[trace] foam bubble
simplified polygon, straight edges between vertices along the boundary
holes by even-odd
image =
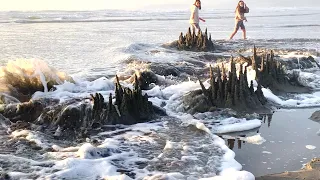
[[[262,151],[263,154],[273,154],[271,152],[267,151]]]
[[[310,150],[312,150],[316,149],[316,146],[310,145],[306,145],[306,148]]]
[[[261,136],[260,134],[256,134],[256,135],[243,138],[244,140],[245,141],[249,143],[254,144],[260,145],[264,143],[265,142],[267,141],[262,137]]]

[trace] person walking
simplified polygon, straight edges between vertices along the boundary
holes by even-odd
[[[201,29],[199,25],[199,20],[203,21],[204,23],[205,21],[205,20],[199,17],[199,10],[201,10],[201,1],[199,0],[195,0],[195,3],[191,6],[191,10],[190,21],[189,21],[192,27],[193,33],[197,28],[198,32],[202,30]]]
[[[246,39],[246,29],[244,25],[244,21],[248,22],[247,21],[247,19],[244,14],[249,12],[249,8],[247,6],[244,2],[245,1],[240,0],[238,3],[238,4],[235,11],[235,26],[234,30],[229,39],[232,39],[239,29],[240,27],[243,32],[243,39]]]

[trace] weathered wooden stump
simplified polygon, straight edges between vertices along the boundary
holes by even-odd
[[[256,51],[256,47],[254,47],[253,51],[253,55],[251,59],[252,61],[252,67],[256,72],[256,79],[263,87],[271,89],[274,93],[301,93],[310,92],[310,88],[306,87],[305,87],[299,83],[298,78],[299,74],[288,74],[285,69],[285,68],[280,61],[276,60],[273,51],[270,51],[270,53],[263,54],[260,56],[258,56]]]
[[[248,86],[247,75],[247,66],[244,71],[241,64],[239,72],[239,76],[237,76],[236,66],[232,58],[231,63],[231,68],[227,75],[223,66],[222,69],[218,68],[217,76],[214,75],[212,67],[210,65],[210,86],[207,90],[199,79],[201,87],[201,91],[195,91],[190,93],[185,97],[184,101],[187,106],[187,111],[190,113],[203,112],[215,110],[215,108],[230,108],[235,110],[239,112],[254,112],[269,111],[264,106],[267,102],[267,101],[263,94],[261,84],[257,83],[259,84],[255,92],[252,80],[250,87]]]
[[[195,32],[191,32],[191,29],[189,28],[185,36],[181,31],[177,45],[177,47],[179,50],[198,51],[213,51],[214,49],[214,45],[211,38],[211,33],[208,37],[207,28],[204,33],[202,31],[198,31],[198,33],[196,36]]]
[[[35,127],[29,124],[37,125],[37,130],[48,132],[57,137],[80,137],[87,136],[90,130],[98,128],[104,125],[111,125],[120,124],[129,125],[149,121],[161,115],[166,115],[164,110],[154,106],[152,104],[148,99],[148,94],[143,95],[136,75],[135,78],[134,89],[125,88],[120,85],[118,77],[116,83],[115,96],[113,97],[110,93],[108,102],[105,102],[104,97],[99,93],[91,94],[90,101],[81,99],[75,100],[75,99],[62,103],[62,104],[57,101],[42,99],[35,101],[31,101],[24,103],[11,104],[7,105],[2,105],[0,112],[3,116],[9,119],[13,123],[14,129],[19,129],[15,127],[22,127],[28,129]],[[115,103],[112,102],[115,97]]]

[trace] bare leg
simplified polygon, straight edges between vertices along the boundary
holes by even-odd
[[[200,30],[201,32],[201,29],[199,25],[200,24],[196,24],[197,27],[196,27],[198,30],[198,35]]]
[[[246,36],[246,29],[242,29],[243,33],[243,39],[247,39]]]
[[[195,32],[195,26],[192,24],[191,23],[192,28],[192,32],[196,33]]]
[[[195,34],[196,34],[200,33],[198,32],[201,31],[199,24],[192,24],[193,32],[195,32]],[[197,33],[196,32],[195,30],[197,30]]]
[[[233,33],[231,35],[229,39],[231,40],[237,32],[238,30],[239,29],[235,29]]]

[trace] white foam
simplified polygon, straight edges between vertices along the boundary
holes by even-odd
[[[263,154],[273,154],[271,152],[267,151],[262,151]]]
[[[157,174],[152,176],[148,176],[143,179],[146,180],[157,180],[161,179],[172,180],[181,180],[186,178],[185,176],[180,173],[169,173],[167,174]]]
[[[284,107],[306,107],[319,106],[320,104],[320,96],[318,92],[315,92],[311,94],[299,94],[295,95],[295,99],[281,100],[278,96],[274,95],[270,89],[267,89],[263,88],[262,90],[266,98]]]
[[[213,134],[214,133],[220,133],[220,134],[224,133],[237,132],[249,130],[260,127],[261,125],[261,121],[256,119],[254,120],[238,119],[233,117],[222,120],[221,122],[223,122],[222,125],[212,127]]]
[[[240,171],[242,167],[234,158],[235,156],[234,152],[229,149],[225,144],[224,140],[223,140],[217,136],[213,135],[213,133],[222,133],[239,131],[250,130],[261,126],[261,121],[256,119],[247,121],[246,119],[229,118],[221,120],[220,126],[207,126],[208,124],[201,120],[195,120],[191,115],[182,113],[180,112],[183,110],[182,99],[183,95],[193,90],[201,88],[200,87],[198,82],[192,82],[190,81],[179,84],[170,86],[162,90],[162,92],[159,88],[153,89],[151,93],[159,98],[155,100],[160,101],[161,98],[169,99],[165,101],[166,105],[165,107],[169,115],[176,117],[182,120],[187,125],[192,124],[199,129],[204,131],[211,135],[217,145],[225,151],[222,162],[221,167],[221,173],[217,176],[208,179],[245,179],[250,180],[255,178],[250,172],[244,171]],[[252,137],[248,137],[244,140],[254,143],[260,144],[266,141],[259,135]],[[179,146],[180,145],[170,141],[167,141],[164,149],[171,149]],[[207,88],[209,86],[208,82],[204,82],[204,84]],[[164,154],[160,154],[158,158],[162,158]],[[234,174],[230,174],[231,170]]]
[[[160,86],[156,86],[152,88],[152,89],[144,91],[146,93],[150,96],[155,97],[163,98],[163,94],[161,89]]]
[[[262,88],[262,90],[264,94],[267,99],[284,107],[306,107],[319,106],[320,104],[320,95],[318,92],[314,92],[309,94],[296,94],[288,99],[284,100],[272,93],[271,89]],[[305,72],[299,72],[299,81],[302,85],[313,88],[314,89],[319,89],[320,87],[320,82],[319,84],[320,77],[319,75],[315,73]]]
[[[161,99],[157,97],[151,97],[147,99],[151,102],[152,102],[152,104],[158,107],[161,107],[163,104],[164,103],[166,102],[162,100],[164,99]]]
[[[219,179],[230,180],[253,180],[255,179],[253,174],[249,172],[245,171],[241,171],[242,167],[242,165],[237,162],[234,158],[235,158],[235,153],[231,150],[223,143],[223,145],[221,144],[222,142],[219,143],[220,145],[221,147],[225,152],[225,154],[223,156],[222,163],[220,169],[221,170],[220,175],[209,178],[204,178],[202,179],[221,180]],[[221,138],[217,137],[215,138],[219,138],[219,139]]]
[[[240,171],[242,167],[234,158],[235,156],[234,152],[229,149],[225,144],[224,140],[212,134],[215,133],[225,133],[239,131],[250,130],[261,126],[261,121],[257,119],[251,120],[233,118],[221,119],[219,125],[212,125],[208,126],[205,122],[209,120],[195,120],[192,116],[187,114],[181,113],[181,109],[183,109],[181,99],[185,93],[187,93],[192,90],[199,89],[200,87],[198,82],[192,82],[190,81],[179,84],[170,86],[162,90],[162,91],[158,88],[152,93],[158,97],[163,97],[167,99],[165,108],[170,115],[178,118],[182,120],[186,124],[192,124],[199,129],[204,131],[211,135],[215,140],[217,145],[219,145],[225,152],[222,162],[221,168],[221,173],[217,176],[209,178],[203,178],[206,179],[244,179],[248,180],[255,179],[251,172],[244,171]],[[259,134],[251,137],[244,137],[245,141],[252,143],[261,144],[266,141]],[[166,141],[165,149],[173,148],[176,144]],[[210,85],[206,82],[203,83],[207,87]],[[256,76],[253,73],[252,76]]]
[[[28,130],[16,130],[11,133],[11,137],[16,139],[20,138],[24,138],[30,142],[33,142],[38,146],[44,149],[49,148],[53,145],[45,139],[45,135],[39,132],[35,132]]]
[[[58,99],[62,102],[66,100],[78,98],[90,98],[90,94],[96,93],[100,93],[105,96],[106,96],[105,99],[108,98],[110,93],[114,95],[114,90],[115,86],[113,81],[103,77],[100,78],[93,81],[84,81],[72,83],[72,82],[65,81],[63,84],[55,86],[56,90],[52,92],[46,92],[48,93],[40,92],[36,92],[32,97],[33,99],[37,99],[45,97],[48,98]]]
[[[194,124],[197,128],[206,132],[212,137],[215,144],[219,146],[221,149],[225,151],[225,154],[223,155],[221,167],[220,166],[221,173],[217,176],[212,177],[208,178],[201,178],[204,179],[214,179],[212,180],[221,179],[237,179],[250,180],[255,177],[250,172],[244,171],[240,171],[242,168],[241,164],[240,164],[234,159],[235,157],[235,153],[226,146],[224,140],[213,134],[203,123],[199,122],[199,120],[191,119],[193,120],[189,120],[187,124]],[[230,172],[234,172],[231,175]]]
[[[174,95],[179,95],[181,96],[193,90],[199,89],[200,87],[200,86],[199,82],[188,81],[176,85],[172,85],[163,89],[163,95],[167,98],[169,98],[173,96]]]
[[[67,159],[56,161],[54,168],[60,170],[53,174],[43,175],[47,178],[60,179],[64,178],[69,179],[95,179],[99,177],[109,179],[131,179],[130,177],[123,175],[116,170],[118,169],[111,160],[118,160],[122,161],[124,168],[132,169],[135,162],[144,162],[149,160],[137,156],[139,155],[131,148],[128,149],[131,151],[119,151],[118,149],[124,145],[123,143],[129,144],[129,146],[139,148],[140,143],[155,143],[152,137],[152,132],[162,127],[163,122],[158,122],[156,123],[142,123],[130,126],[122,126],[127,128],[116,131],[101,133],[98,135],[108,135],[113,133],[118,134],[111,137],[113,138],[106,138],[100,146],[95,146],[89,143],[86,143],[77,148],[73,147],[61,149],[60,147],[55,147],[60,151],[53,153],[46,153],[52,158],[60,159],[64,157]],[[132,171],[137,174],[137,178],[142,178],[146,176],[148,171],[144,170],[133,169]],[[70,152],[70,151],[78,150],[75,152]]]
[[[95,159],[93,160],[87,159],[67,158],[67,159],[60,161],[56,162],[56,164],[53,168],[60,169],[62,170],[48,176],[48,178],[59,178],[74,179],[78,178],[85,179],[94,179],[98,177],[103,177],[118,176],[121,174],[120,173],[116,171],[116,167],[111,164],[109,160],[104,158],[100,159]]]
[[[154,137],[159,130],[163,131],[167,128],[163,122],[155,123],[143,123],[130,126],[123,126],[119,130],[100,133],[98,136],[110,136],[113,138],[106,138],[100,146],[95,146],[87,142],[79,147],[62,148],[62,147],[51,145],[57,152],[50,152],[45,155],[57,160],[53,169],[60,170],[52,174],[43,174],[43,177],[55,179],[63,179],[61,178],[72,179],[78,178],[85,179],[94,179],[100,177],[129,179],[129,177],[123,176],[118,172],[116,166],[112,160],[120,160],[123,167],[128,168],[133,166],[135,162],[147,162],[151,160],[138,156],[137,148],[141,148],[143,144],[153,145],[157,145],[157,141]],[[224,140],[213,134],[219,132],[230,132],[248,130],[256,128],[261,126],[261,120],[251,120],[232,118],[223,119],[218,126],[206,124],[203,120],[196,120],[189,114],[182,113],[183,106],[181,98],[189,91],[200,88],[199,82],[195,82],[189,81],[162,89],[156,85],[153,89],[143,92],[154,95],[153,100],[157,106],[165,102],[167,112],[172,116],[181,119],[181,121],[187,124],[192,122],[194,126],[208,134],[212,139],[214,146],[221,148],[224,153],[220,164],[211,164],[218,167],[221,172],[218,176],[212,177],[214,179],[245,179],[250,180],[253,176],[250,172],[241,171],[242,167],[235,159],[235,154],[225,144]],[[73,83],[67,82],[57,86],[55,91],[46,93],[45,96],[63,99],[88,96],[90,92],[96,91],[101,92],[104,96],[108,96],[113,90],[114,86],[112,81],[105,78],[102,78],[92,82],[80,82]],[[176,148],[181,149],[181,161],[195,161],[197,157],[188,153],[193,151],[191,147],[181,142],[174,142],[166,139],[166,144],[162,150],[164,152],[155,155],[153,161],[166,157],[165,152]],[[170,179],[183,179],[187,178],[179,172],[174,173],[160,172],[150,172],[145,169],[133,169],[131,170],[136,174],[136,178],[144,179],[149,174],[153,175],[148,178],[163,177]],[[247,137],[246,140],[252,143],[261,143],[263,139],[260,135],[255,137]],[[128,151],[120,151],[116,153],[109,152],[110,149],[118,149],[130,147]],[[38,93],[34,97],[42,97],[43,94]],[[204,82],[205,86],[209,86],[208,82]],[[108,156],[103,156],[107,150]]]
[[[130,129],[134,131],[139,131],[144,133],[148,133],[149,132],[158,130],[162,128],[162,122],[156,122],[152,123],[140,123],[130,126]]]
[[[267,141],[259,134],[257,134],[253,136],[246,137],[240,140],[243,140],[249,143],[254,144],[260,145],[264,143],[265,142]]]
[[[294,112],[298,110],[294,109],[279,109],[276,111],[283,112]]]
[[[29,176],[31,175],[29,173],[15,172],[9,172],[8,174],[10,177],[10,179],[28,179],[28,175]]]
[[[279,57],[288,59],[295,58],[299,58],[297,59],[302,58],[308,56],[310,56],[310,53],[307,52],[307,53],[300,54],[302,53],[298,54],[296,53],[298,52],[290,52],[290,53],[282,55],[279,55]],[[316,57],[314,56],[313,56],[314,58]]]
[[[209,134],[213,133],[202,123],[198,121],[197,120],[196,125],[197,128],[206,132]]]
[[[320,76],[318,74],[307,72],[300,72],[299,75],[298,79],[301,84],[305,86],[310,87],[314,89],[318,89],[320,88],[320,84],[319,79],[320,81]]]
[[[133,179],[128,176],[123,174],[122,175],[108,176],[103,177],[103,179],[108,180],[131,180]]]
[[[8,172],[9,176],[13,179],[33,179],[29,177],[32,176],[40,176],[45,172],[52,172],[52,167],[51,169],[52,161],[43,161],[39,162],[29,159],[23,157],[19,157],[11,154],[12,155],[6,155],[0,154],[0,159],[7,164],[6,168],[9,168]],[[21,170],[20,169],[16,169],[16,167],[10,167],[10,165],[16,166],[20,166],[20,168],[23,168],[23,172],[17,172]],[[22,153],[26,153],[25,151]]]
[[[255,81],[256,77],[256,71],[252,69],[252,66],[249,66],[247,69],[247,79],[249,87],[250,85],[252,80],[253,82],[253,86],[256,87],[258,86],[256,79]]]
[[[170,149],[174,149],[173,148],[174,143],[170,141],[169,142],[167,139],[166,144],[164,148],[164,150]]]
[[[97,151],[96,147],[95,147],[89,143],[85,143],[87,144],[82,145],[77,152],[78,157],[82,159],[91,159],[96,157],[99,156]]]
[[[129,168],[131,163],[137,161],[146,161],[142,158],[137,157],[134,152],[112,152],[112,148],[109,147],[115,147],[115,140],[108,142],[107,138],[104,144],[100,146],[96,147],[88,143],[83,144],[76,153],[62,153],[69,158],[67,158],[56,162],[53,168],[61,170],[53,174],[46,175],[46,178],[61,179],[65,178],[68,179],[75,179],[79,178],[84,179],[95,179],[99,177],[109,179],[132,179],[125,175],[121,175],[117,170],[118,169],[114,164],[113,166],[112,160],[117,159],[124,159],[125,166]]]
[[[306,145],[306,148],[310,150],[312,150],[316,149],[316,146],[310,145]]]

